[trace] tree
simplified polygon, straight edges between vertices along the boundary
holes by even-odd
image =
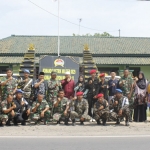
[[[113,36],[106,32],[101,33],[103,34],[97,33],[96,33],[93,35],[92,35],[89,33],[88,33],[84,35],[81,36],[86,36],[91,37],[89,36],[100,37],[113,37]],[[80,35],[73,33],[73,36],[80,36]]]

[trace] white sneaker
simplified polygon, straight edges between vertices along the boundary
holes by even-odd
[[[92,122],[95,122],[97,120],[93,119],[92,118]]]
[[[91,117],[90,121],[91,123],[93,119]]]

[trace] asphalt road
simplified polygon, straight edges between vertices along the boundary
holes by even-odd
[[[48,150],[101,150],[118,150],[131,150],[148,149],[149,147],[149,142],[150,136],[103,136],[101,137],[0,137],[0,150]]]

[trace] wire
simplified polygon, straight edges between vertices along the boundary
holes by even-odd
[[[58,16],[52,13],[38,5],[33,2],[29,0],[28,1],[37,7],[50,14],[58,18]],[[98,31],[102,31],[102,32],[105,30],[100,30],[88,27],[80,25],[80,27],[92,30]],[[79,26],[79,24],[74,23],[63,18],[59,17],[60,19],[74,25]],[[106,31],[109,32],[118,32],[118,30],[113,30],[115,31]]]

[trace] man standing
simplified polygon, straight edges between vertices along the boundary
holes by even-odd
[[[119,84],[120,88],[122,89],[123,93],[124,96],[128,97],[129,102],[130,116],[129,121],[132,122],[133,108],[134,99],[133,92],[133,84],[134,84],[133,80],[131,76],[129,76],[129,71],[130,70],[126,69],[124,71],[124,76],[120,79]]]
[[[34,100],[38,99],[37,98],[37,95],[40,94],[42,94],[44,97],[45,98],[47,90],[47,83],[44,79],[44,72],[40,72],[39,75],[38,79],[35,81],[34,86],[35,89],[34,94]]]
[[[60,124],[60,122],[62,119],[65,123],[65,125],[68,125],[69,114],[68,113],[69,105],[69,101],[68,99],[64,97],[64,91],[62,90],[61,89],[58,93],[58,98],[55,99],[54,104],[54,111],[53,120],[57,121],[57,124]]]
[[[37,96],[37,99],[34,103],[33,101],[32,109],[31,120],[35,122],[35,124],[39,124],[42,119],[44,119],[44,124],[46,125],[48,122],[50,118],[50,113],[51,113],[49,109],[49,106],[47,102],[44,98],[44,95],[43,95],[39,93]]]
[[[75,124],[75,120],[76,118],[80,119],[80,124],[83,125],[85,124],[82,122],[86,121],[90,121],[91,118],[88,114],[88,107],[89,109],[88,103],[86,99],[83,99],[83,92],[77,92],[76,94],[77,98],[76,100],[72,100],[71,105],[70,103],[70,107],[74,108],[73,109],[70,113],[70,115],[72,122],[73,127]]]
[[[30,77],[29,79],[30,71],[26,69],[24,71],[24,79],[19,81],[18,84],[19,90],[20,88],[23,92],[23,96],[27,102],[31,105],[32,105],[32,101],[30,99],[31,94],[32,84],[33,81]]]
[[[6,72],[7,76],[2,78],[1,82],[2,90],[2,102],[4,99],[5,101],[8,93],[11,94],[15,94],[17,87],[17,80],[14,78],[12,76],[13,73],[12,73],[11,69],[7,69]]]
[[[100,123],[100,119],[102,119],[104,127],[106,124],[106,120],[108,119],[109,115],[109,108],[107,100],[104,99],[104,95],[102,93],[97,95],[98,100],[97,101],[94,105],[94,111],[95,117],[94,117],[97,122],[98,125],[102,124]]]
[[[129,103],[128,98],[122,95],[122,90],[118,89],[116,89],[115,99],[114,97],[110,102],[109,109],[110,107],[110,118],[114,120],[115,122],[116,120],[116,124],[120,124],[120,121],[124,116],[126,120],[125,121],[125,125],[128,126],[129,126],[129,118],[130,114],[129,107]]]
[[[57,79],[56,81],[57,73],[55,72],[51,72],[51,79],[48,81],[47,86],[48,87],[47,94],[47,101],[49,105],[50,108],[52,108],[54,100],[57,98],[58,92],[60,88],[61,90],[61,84]]]
[[[14,125],[18,125],[18,123],[21,123],[22,125],[26,125],[26,121],[28,118],[30,114],[30,107],[28,103],[23,97],[23,91],[21,89],[17,89],[16,92],[16,96],[14,100],[14,102],[16,106],[15,110],[14,108],[15,114],[14,121]]]
[[[88,89],[87,100],[88,98],[89,109],[88,113],[92,118],[93,116],[93,106],[97,99],[97,95],[99,91],[99,81],[97,77],[96,76],[96,70],[91,70],[90,72],[91,76],[88,80],[87,82],[86,89]],[[93,121],[95,120],[90,120]]]
[[[70,98],[74,97],[74,89],[75,85],[74,80],[71,79],[71,77],[70,72],[66,72],[65,75],[65,79],[61,81],[62,86],[62,90],[63,89],[65,93],[65,97],[67,97],[68,99],[72,99]]]
[[[118,85],[118,81],[119,80],[115,79],[116,73],[113,71],[111,71],[110,76],[111,74],[111,78],[108,82],[109,98],[108,99],[109,103],[110,101],[114,96]]]
[[[10,123],[10,122],[13,118],[15,115],[14,110],[16,107],[16,106],[13,101],[13,95],[11,94],[7,94],[7,96],[5,100],[4,99],[0,105],[0,114],[1,112],[0,117],[0,126],[3,126],[5,124],[8,126],[12,125]]]

